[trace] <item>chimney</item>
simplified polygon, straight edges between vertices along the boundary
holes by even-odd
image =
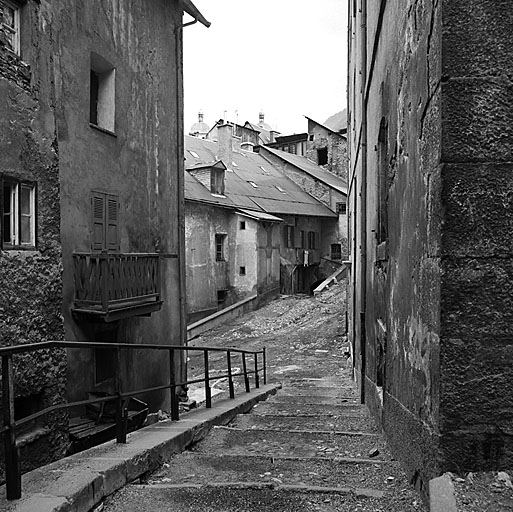
[[[198,121],[199,123],[203,123],[203,120],[204,116],[202,111],[199,111],[198,114]]]
[[[259,116],[259,126],[261,126],[261,128],[264,124],[264,112],[262,111],[260,111]]]
[[[222,123],[217,128],[217,141],[218,159],[222,160],[226,167],[232,168],[232,163],[233,159],[232,154],[233,150],[232,143],[232,126],[227,123]]]

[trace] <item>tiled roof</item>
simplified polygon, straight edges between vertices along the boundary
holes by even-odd
[[[347,183],[339,177],[328,171],[322,168],[307,158],[303,156],[293,154],[266,146],[260,149],[260,153],[265,158],[266,151],[276,156],[298,168],[318,180],[324,183],[330,187],[346,195],[348,194]]]
[[[279,170],[258,154],[253,152],[233,150],[232,155],[232,162],[224,162],[227,168],[225,172],[225,200],[211,194],[205,187],[186,172],[185,188],[185,197],[188,199],[228,205],[243,209],[260,211],[271,214],[283,214],[328,217],[338,217],[335,213],[303,190]],[[186,159],[185,168],[196,168],[205,164],[214,164],[219,161],[217,155],[217,143],[209,140],[185,136],[185,155]]]

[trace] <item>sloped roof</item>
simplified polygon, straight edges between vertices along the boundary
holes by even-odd
[[[260,211],[270,214],[281,214],[326,217],[338,217],[335,213],[303,190],[278,169],[257,153],[245,151],[232,150],[232,162],[224,162],[227,168],[225,172],[225,190],[226,202],[214,195],[196,180],[194,186],[186,171],[186,182],[185,195],[186,199],[197,200],[234,206],[242,209]],[[197,168],[209,164],[215,165],[218,161],[218,154],[217,143],[206,139],[201,139],[185,135],[185,153],[186,159],[185,168]],[[200,191],[198,185],[203,188]]]
[[[339,177],[324,169],[307,158],[303,156],[293,154],[266,146],[260,149],[260,153],[265,158],[266,151],[280,158],[290,164],[294,166],[330,187],[346,195],[348,194],[348,190],[347,183]]]
[[[346,139],[347,137],[346,133],[341,133],[338,131],[336,131],[329,127],[312,119],[307,116],[304,116],[306,119],[324,128],[330,132],[343,138]]]
[[[206,28],[210,27],[211,23],[207,20],[204,17],[191,0],[183,0],[183,10],[197,21],[201,22]]]
[[[245,216],[259,220],[275,222],[283,222],[283,219],[280,218],[269,214],[257,211],[238,209],[237,212],[238,213]]]

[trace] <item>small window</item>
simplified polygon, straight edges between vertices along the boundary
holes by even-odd
[[[258,188],[258,185],[252,181],[248,181],[249,185],[250,183],[253,188]]]
[[[315,232],[311,231],[309,231],[308,234],[308,249],[311,250],[315,250],[316,248],[316,236]]]
[[[319,148],[321,149],[317,149],[317,155],[318,165],[326,165],[328,162],[328,148]]]
[[[309,136],[309,141],[314,141],[314,135],[312,134],[310,135]]]
[[[331,244],[331,259],[334,260],[342,260],[341,244],[337,244],[339,243],[335,244]]]
[[[296,145],[294,144],[290,144],[288,148],[288,152],[291,154],[296,154]]]
[[[226,290],[218,290],[217,293],[217,299],[218,309],[222,309],[224,306],[226,302],[226,298],[227,292]]]
[[[17,4],[8,0],[4,0],[2,27],[6,38],[7,47],[13,52],[18,55],[20,55],[20,5]]]
[[[239,275],[244,276],[246,275],[246,267],[244,266],[240,266],[239,271]]]
[[[35,187],[34,183],[22,182],[16,180],[4,179],[2,185],[2,240],[4,248],[32,248],[36,246],[35,235],[35,226],[36,219],[35,208]]]
[[[306,232],[303,230],[301,230],[300,233],[300,243],[301,243],[300,247],[303,249],[307,248],[306,247]]]
[[[216,261],[221,262],[221,261],[225,261],[225,253],[224,246],[226,235],[222,234],[216,234],[215,237],[215,251]]]
[[[282,193],[285,194],[287,193],[283,188],[277,185],[275,185],[276,189]]]
[[[336,213],[345,215],[347,212],[347,206],[345,202],[337,202],[336,205]]]
[[[286,224],[285,229],[285,247],[290,248],[294,247],[294,227]]]
[[[240,230],[245,230],[246,228],[246,222],[244,221],[240,221],[240,222],[239,226]]]
[[[190,150],[187,151],[195,158],[199,158],[198,159],[200,158],[198,154],[194,151]]]
[[[100,56],[91,52],[90,77],[90,124],[97,127],[113,132],[115,131],[115,70],[113,66]]]

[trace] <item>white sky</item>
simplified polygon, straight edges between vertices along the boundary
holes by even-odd
[[[184,29],[184,71],[185,133],[197,119],[198,110],[203,110],[205,121],[210,127],[227,112],[226,119],[243,124],[246,120],[257,123],[260,110],[265,113],[265,121],[283,134],[301,133],[307,130],[305,115],[321,123],[335,113],[345,108],[347,73],[347,0],[193,0],[194,4],[212,25],[209,29],[198,23]],[[184,16],[184,22],[191,19]]]

